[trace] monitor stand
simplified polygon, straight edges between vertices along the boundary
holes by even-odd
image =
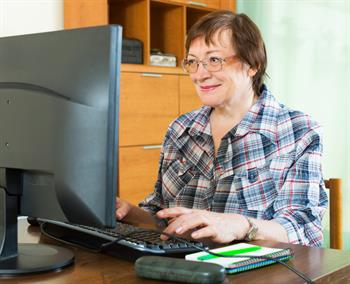
[[[7,276],[16,276],[37,273],[59,270],[70,265],[74,262],[74,254],[68,249],[57,246],[41,244],[18,244],[18,239],[17,235],[18,229],[18,221],[17,221],[19,197],[21,194],[21,171],[17,170],[5,169],[5,176],[0,174],[0,277]]]

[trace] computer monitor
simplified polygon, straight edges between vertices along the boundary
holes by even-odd
[[[37,246],[25,246],[17,244],[17,215],[29,216],[101,227],[115,227],[115,202],[118,180],[118,124],[120,69],[122,33],[120,25],[104,26],[0,38],[0,275],[21,274],[57,269],[69,265],[74,257],[67,252],[52,258],[53,251],[50,247],[45,253]],[[29,263],[37,260],[38,264],[34,267]],[[40,264],[39,254],[44,255]]]

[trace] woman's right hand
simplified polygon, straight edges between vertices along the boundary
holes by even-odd
[[[128,202],[119,198],[116,198],[116,218],[117,220],[121,220],[125,218],[130,212],[134,206]]]
[[[116,219],[119,221],[123,220],[123,222],[134,224],[150,225],[155,226],[158,224],[155,222],[155,218],[148,212],[141,208],[132,204],[125,200],[119,199],[121,198],[116,198]]]

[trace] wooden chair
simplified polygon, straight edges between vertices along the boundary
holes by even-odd
[[[330,189],[329,190],[329,204],[330,220],[330,248],[339,249],[343,249],[343,237],[342,214],[342,180],[339,178],[331,178],[327,180],[324,180],[326,188]]]

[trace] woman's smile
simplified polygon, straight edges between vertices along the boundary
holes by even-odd
[[[200,91],[204,93],[210,93],[214,91],[219,87],[222,85],[220,84],[214,84],[212,85],[203,85],[198,87],[200,87]]]

